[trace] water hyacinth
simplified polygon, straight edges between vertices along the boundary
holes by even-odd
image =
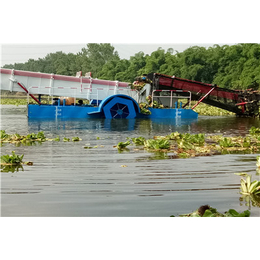
[[[22,159],[23,161],[24,154],[20,155],[18,155],[14,152],[16,151],[12,151],[12,154],[8,155],[2,155],[1,158],[1,172],[13,172],[21,170],[23,170],[22,164],[27,165],[33,165],[33,162],[23,162]]]
[[[237,175],[241,176],[241,185],[240,190],[241,188],[241,194],[248,195],[254,194],[255,195],[260,195],[260,181],[254,180],[256,181],[251,182],[251,175],[249,175],[246,173],[234,173]],[[244,176],[245,178],[245,179],[243,178]]]
[[[235,210],[234,209],[230,209],[226,212],[225,213],[221,213],[216,210],[216,208],[213,208],[208,205],[204,205],[192,212],[187,214],[182,214],[178,216],[181,217],[248,217],[250,216],[250,212],[251,211],[247,210],[241,213],[239,213]],[[171,217],[174,217],[174,215],[171,215]]]
[[[13,134],[7,134],[5,130],[1,130],[0,132],[1,140],[1,144],[4,143],[13,143],[17,146],[20,146],[20,144],[30,146],[36,144],[37,141],[40,145],[42,142],[49,141],[60,141],[60,136],[58,136],[55,138],[47,138],[44,133],[45,132],[41,131],[37,133],[30,133],[26,135],[21,135],[17,133]],[[71,140],[74,142],[83,140],[81,138],[77,137],[72,137]],[[65,142],[69,142],[70,140],[70,138],[66,137],[64,137],[63,140]]]
[[[259,169],[260,167],[260,156],[257,156],[257,160],[256,165]]]
[[[144,137],[136,137],[138,138],[133,138],[131,139],[134,144],[137,145],[144,145],[145,139]]]
[[[22,160],[24,156],[24,154],[20,155],[20,156],[14,153],[16,152],[14,151],[13,150],[11,155],[6,154],[8,155],[2,155],[1,158],[1,164],[7,164],[14,165],[21,164],[22,162]]]
[[[130,146],[130,141],[125,141],[127,142],[119,142],[116,147],[120,150],[123,149],[125,149],[129,144]]]
[[[78,137],[72,137],[72,141],[75,142],[76,142],[81,140],[83,140]]]
[[[147,139],[149,140],[145,140],[144,143],[145,148],[157,150],[162,149],[168,149],[170,148],[170,144],[168,140],[160,139]]]
[[[260,175],[260,156],[257,156],[257,160],[256,164],[257,168],[256,169],[256,175]]]
[[[250,135],[250,134],[244,137],[239,136],[237,137],[225,137],[222,135],[209,135],[207,136],[203,133],[194,134],[174,132],[168,135],[164,136],[154,136],[153,139],[145,139],[144,137],[128,138],[134,145],[143,146],[143,149],[146,149],[150,152],[160,151],[165,152],[173,152],[176,156],[173,158],[188,158],[198,156],[206,156],[218,154],[241,153],[255,153],[260,152],[260,134],[256,134],[259,132],[254,130],[254,136]],[[142,147],[138,147],[138,150],[142,149]],[[131,145],[128,142],[127,145]],[[258,170],[260,173],[260,168]]]
[[[1,130],[1,142],[16,143],[20,143],[18,142],[24,143],[27,141],[33,141],[31,142],[38,141],[43,142],[47,139],[46,138],[43,131],[36,133],[38,134],[32,133],[25,135],[21,135],[17,133],[13,134],[8,134],[4,131],[6,130]]]
[[[141,114],[150,115],[151,113],[151,111],[147,109],[149,108],[149,107],[147,103],[141,102],[143,103],[139,103],[140,110]]]
[[[195,107],[194,111],[198,113],[199,115],[210,116],[220,116],[235,115],[235,114],[226,110],[219,108],[208,105],[204,103],[200,103],[199,105]],[[191,104],[191,106],[195,105],[195,104],[194,100]]]
[[[255,128],[257,127],[252,126],[249,131],[249,134],[254,136],[255,135],[260,135],[260,128]]]

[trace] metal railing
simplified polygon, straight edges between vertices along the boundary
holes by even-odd
[[[170,108],[172,108],[173,102],[173,98],[176,99],[181,99],[185,98],[185,99],[189,98],[189,103],[188,101],[189,107],[190,109],[191,104],[191,93],[190,91],[180,90],[154,90],[152,93],[152,102],[153,102],[155,97],[158,98],[170,98]],[[170,92],[170,95],[164,96],[155,96],[154,93],[156,92]],[[173,97],[173,92],[181,93],[184,92],[189,93],[189,96],[182,96],[174,95]]]

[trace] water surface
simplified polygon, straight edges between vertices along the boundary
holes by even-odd
[[[247,203],[241,199],[239,192],[240,182],[240,177],[233,174],[237,172],[246,172],[252,175],[253,179],[260,179],[256,174],[256,154],[222,155],[184,159],[172,159],[171,153],[165,154],[151,153],[144,150],[137,150],[135,146],[129,147],[129,151],[119,153],[113,146],[122,141],[126,141],[128,137],[140,137],[151,138],[156,135],[166,135],[176,131],[180,132],[234,135],[246,135],[252,126],[260,127],[259,119],[228,117],[200,117],[196,120],[134,120],[83,119],[71,120],[29,120],[26,115],[26,107],[20,106],[1,106],[1,129],[9,133],[25,134],[42,131],[51,139],[57,136],[70,138],[77,136],[81,138],[81,142],[53,142],[49,141],[31,146],[22,146],[16,147],[12,144],[4,144],[0,152],[5,155],[13,150],[18,154],[24,154],[24,160],[34,162],[33,166],[23,166],[23,171],[13,172],[1,172],[1,216],[76,216],[107,217],[167,217],[192,212],[201,205],[208,204],[222,212],[232,208],[240,212],[250,208],[251,216],[260,216],[260,208]],[[87,146],[93,149],[83,149]]]

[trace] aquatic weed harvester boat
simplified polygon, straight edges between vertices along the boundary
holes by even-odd
[[[233,112],[238,115],[251,116],[256,116],[259,112],[259,106],[260,94],[253,91],[236,91],[220,88],[214,85],[179,78],[156,73],[151,73],[138,78],[133,84],[124,82],[95,79],[91,78],[91,73],[87,73],[84,77],[80,71],[75,77],[69,76],[7,69],[1,68],[1,90],[23,92],[32,97],[38,104],[28,104],[28,118],[88,118],[92,117],[103,118],[124,118],[128,119],[135,118],[197,118],[198,114],[193,110],[201,101]],[[41,95],[46,95],[52,98],[51,104],[41,104]],[[191,108],[191,100],[198,100],[197,104]],[[185,100],[185,104],[178,101]]]

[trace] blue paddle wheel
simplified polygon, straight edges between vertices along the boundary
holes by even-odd
[[[132,98],[130,96],[118,94],[119,95],[113,95],[108,97],[101,102],[99,106],[98,110],[99,111],[87,113],[90,115],[94,115],[103,114],[105,118],[112,119],[125,118],[129,119],[132,118],[136,118],[137,114],[141,113],[140,112],[140,109],[138,103]]]

